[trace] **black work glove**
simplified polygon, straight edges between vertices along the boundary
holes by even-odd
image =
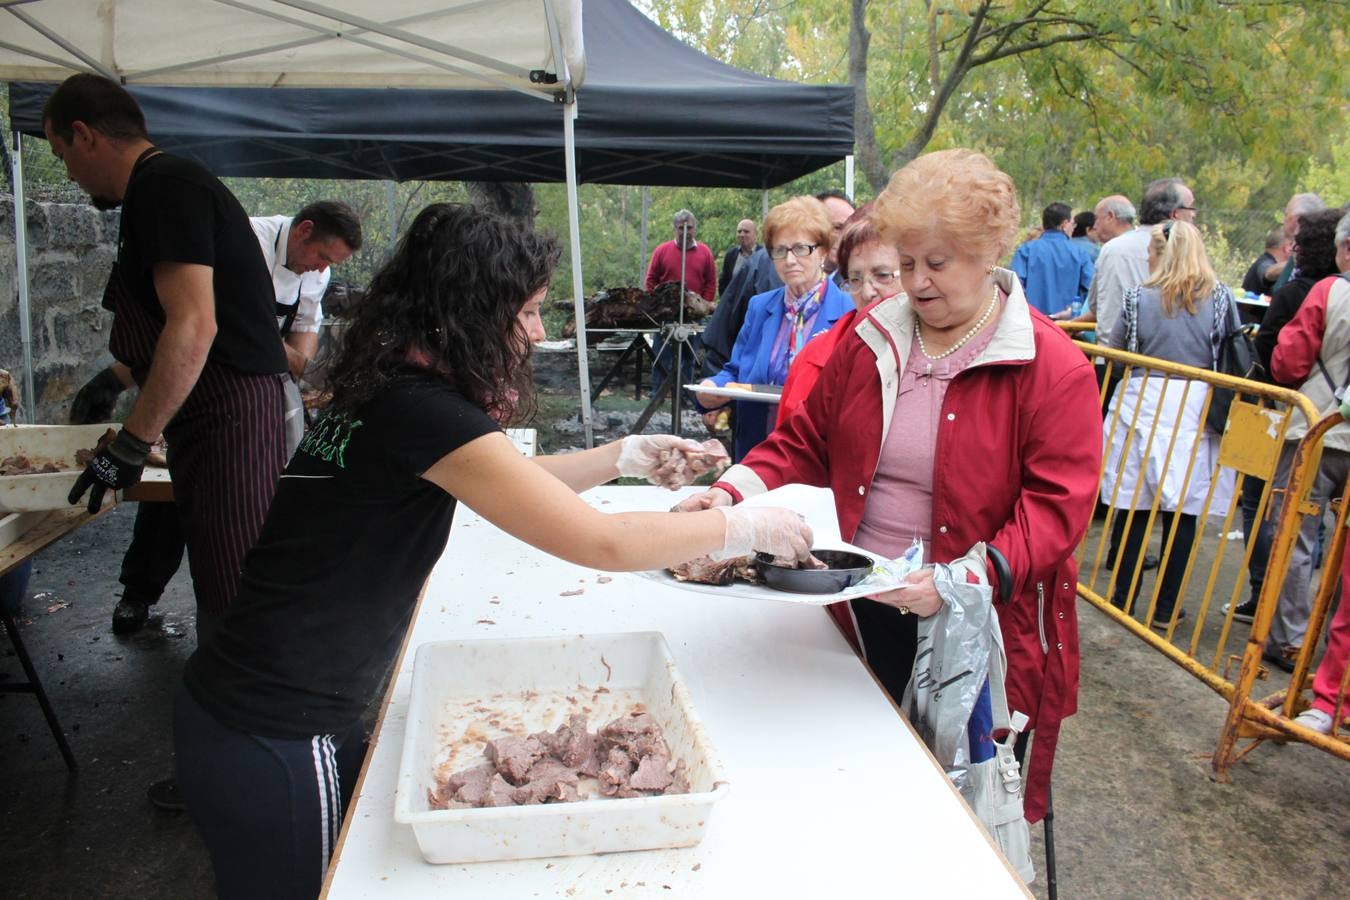
[[[96,454],[79,477],[68,496],[68,503],[77,504],[84,493],[89,490],[88,511],[92,514],[97,512],[101,506],[105,492],[109,489],[121,490],[140,481],[151,446],[123,428],[118,433],[116,438]]]
[[[121,381],[113,372],[111,368],[105,368],[98,373],[78,391],[72,403],[69,417],[70,423],[75,425],[107,422],[111,418],[118,398],[125,388]]]

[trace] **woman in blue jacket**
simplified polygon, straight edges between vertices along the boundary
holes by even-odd
[[[701,385],[723,387],[729,383],[782,385],[794,357],[812,337],[831,328],[840,317],[854,308],[851,299],[825,275],[824,267],[832,237],[832,224],[824,204],[812,197],[802,195],[772,208],[764,223],[765,245],[784,286],[752,297],[730,358],[721,370]],[[767,435],[776,417],[775,405],[751,401],[736,401],[734,459],[738,461]],[[697,397],[700,408],[706,412],[716,410],[732,401],[700,392]]]

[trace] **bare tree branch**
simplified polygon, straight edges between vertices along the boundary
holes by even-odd
[[[1006,48],[1000,51],[981,55],[972,59],[968,68],[974,68],[992,63],[1001,59],[1019,55],[1063,43],[1071,43],[1096,40],[1103,35],[1099,32],[1065,34]]]

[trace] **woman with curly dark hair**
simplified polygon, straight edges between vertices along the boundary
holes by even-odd
[[[1260,329],[1254,339],[1255,349],[1265,371],[1270,372],[1271,356],[1278,340],[1279,332],[1295,315],[1314,284],[1323,278],[1337,273],[1335,236],[1336,224],[1345,211],[1337,208],[1305,214],[1299,217],[1292,253],[1294,258],[1295,272],[1293,277],[1276,291],[1260,323]]]
[[[246,558],[240,592],[213,636],[190,659],[174,705],[177,775],[183,798],[212,855],[220,897],[316,897],[365,748],[360,719],[394,660],[422,585],[445,549],[457,501],[521,540],[580,565],[618,571],[665,567],[707,554],[736,557],[756,550],[806,558],[811,533],[795,514],[781,509],[708,511],[703,514],[601,513],[575,494],[620,475],[669,478],[657,468],[668,451],[699,452],[701,445],[667,435],[635,436],[567,456],[526,459],[497,425],[517,418],[529,407],[531,343],[545,338],[539,309],[559,253],[554,240],[467,205],[436,204],[422,211],[356,311],[334,366],[334,402],[305,437],[280,482],[257,543]]]

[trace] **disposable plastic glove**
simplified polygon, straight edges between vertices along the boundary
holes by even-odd
[[[715,560],[747,556],[759,552],[803,562],[809,559],[813,538],[812,531],[799,514],[788,509],[769,507],[750,507],[749,506],[715,507],[728,519],[723,548],[709,555]]]
[[[623,439],[617,464],[618,473],[622,476],[644,478],[651,483],[674,489],[691,484],[696,478],[709,471],[719,471],[731,463],[724,448],[716,439],[702,443],[670,435],[632,435]]]

